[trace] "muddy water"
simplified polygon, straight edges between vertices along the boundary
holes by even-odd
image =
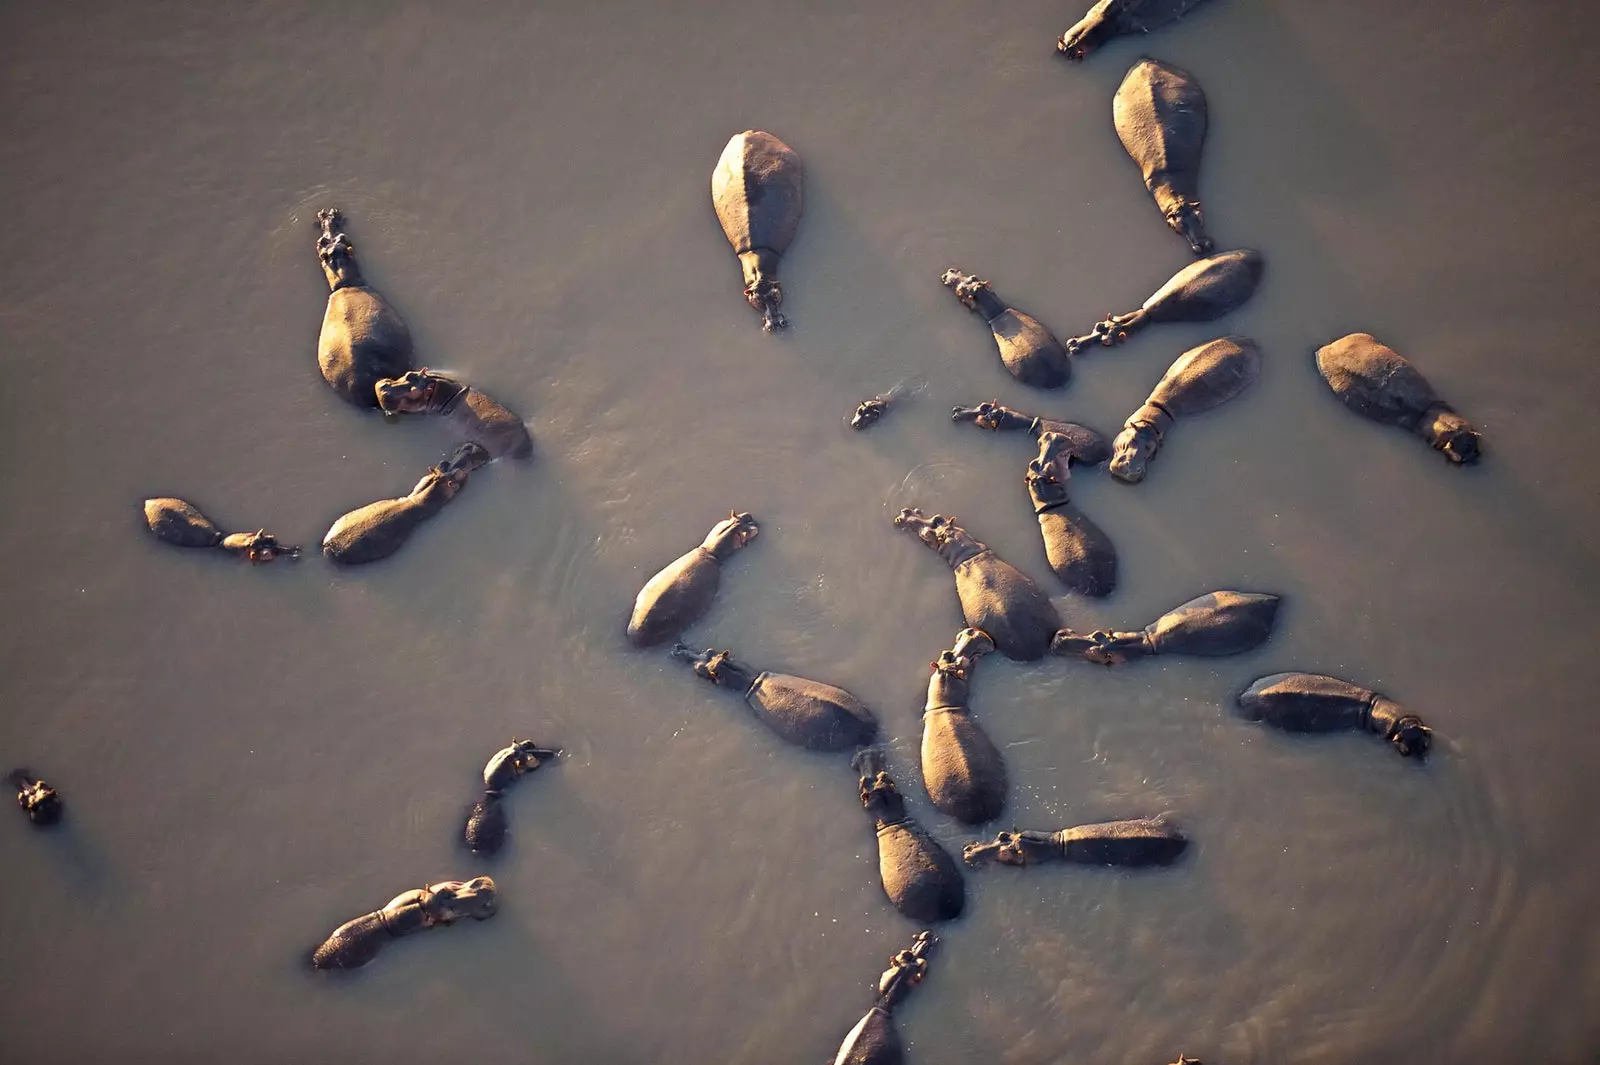
[[[65,791],[72,828],[47,838],[0,817],[0,1060],[740,1062],[824,1061],[870,999],[870,980],[913,930],[884,900],[846,760],[780,746],[743,708],[660,654],[626,651],[621,628],[638,585],[735,506],[763,523],[692,642],[846,686],[875,707],[916,810],[952,849],[971,837],[927,807],[914,771],[926,665],[961,625],[948,572],[889,521],[903,504],[955,513],[1005,557],[1049,580],[1022,484],[1026,444],[948,423],[949,405],[993,398],[1114,431],[1179,351],[1225,330],[1254,336],[1265,354],[1261,383],[1234,404],[1180,425],[1142,486],[1083,476],[1075,498],[1121,549],[1121,589],[1104,603],[1059,599],[1070,625],[1130,627],[1215,586],[1283,593],[1279,635],[1239,660],[982,665],[974,706],[1011,762],[1010,824],[1039,828],[1173,810],[1196,841],[1182,865],[1148,875],[1057,868],[972,875],[969,906],[900,1016],[915,1062],[1281,1062],[1587,1061],[1600,1043],[1592,778],[1597,576],[1596,246],[1593,15],[1577,1],[1433,16],[1394,3],[1226,0],[1155,38],[1117,43],[1078,69],[1053,58],[1049,43],[1079,12],[1058,2],[744,3],[685,5],[309,5],[29,5],[0,13],[8,248],[0,266],[0,344],[7,370],[0,760],[32,764]],[[393,561],[346,574],[315,559],[260,570],[159,545],[140,528],[139,499],[181,493],[226,522],[313,544],[343,510],[403,491],[453,443],[440,427],[357,415],[319,381],[312,356],[324,301],[312,214],[340,204],[369,276],[412,322],[422,363],[460,373],[530,417],[538,461],[490,467]],[[1067,334],[1134,305],[1189,257],[1155,213],[1110,128],[1110,93],[1143,51],[1191,70],[1211,100],[1203,195],[1218,245],[1262,248],[1269,268],[1258,298],[1222,326],[1164,327],[1084,360],[1068,392],[1031,393],[1001,372],[982,327],[936,281],[951,264],[993,279],[1003,296]],[[791,334],[763,336],[708,204],[709,170],[729,135],[753,125],[779,132],[809,163],[807,218],[783,269]],[[1309,360],[1313,346],[1360,328],[1405,351],[1488,436],[1483,466],[1458,472],[1417,441],[1354,418],[1327,395]],[[1361,679],[1424,712],[1442,743],[1424,768],[1359,735],[1293,739],[1239,722],[1230,699],[1255,676],[1293,667]],[[499,916],[399,942],[353,980],[313,976],[304,954],[336,924],[422,882],[486,872],[502,885]],[[523,782],[509,801],[514,839],[496,861],[473,860],[455,841],[482,760],[514,734],[566,746],[571,757]],[[866,436],[842,426],[855,401],[903,381],[921,389]]]

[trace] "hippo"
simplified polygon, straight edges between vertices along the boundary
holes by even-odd
[[[795,237],[803,207],[804,166],[798,154],[777,137],[767,132],[748,130],[729,139],[712,173],[712,201],[725,235],[739,259],[744,274],[746,299],[763,317],[763,329],[768,332],[786,327],[788,321],[778,309],[783,297],[777,277],[777,264]]]
[[[345,233],[335,231],[344,219],[335,206],[316,213],[322,232],[317,242],[317,253],[331,290],[318,345],[318,363],[326,382],[347,402],[367,409],[378,405],[375,386],[380,379],[399,377],[412,367],[413,344],[408,325],[383,296],[365,284],[351,243]]]
[[[701,544],[669,564],[653,576],[638,594],[626,632],[631,645],[641,648],[655,645],[675,636],[708,610],[719,588],[722,563],[759,534],[759,526],[749,513],[730,512],[730,516],[713,527]]]
[[[1256,343],[1245,337],[1222,337],[1192,348],[1174,361],[1140,408],[1130,415],[1113,444],[1114,453],[1107,467],[1112,476],[1123,483],[1136,484],[1144,480],[1149,462],[1156,456],[1174,420],[1209,410],[1237,396],[1259,377],[1260,359]]]
[[[1097,630],[1085,635],[1064,628],[1053,637],[1051,653],[1058,656],[1075,656],[1108,666],[1121,664],[1131,657],[1170,654],[1216,657],[1239,654],[1259,646],[1270,636],[1281,598],[1277,595],[1220,590],[1197,597],[1170,610],[1138,632],[1112,632]]]
[[[911,947],[891,955],[889,968],[878,979],[875,1003],[845,1037],[832,1065],[902,1065],[904,1058],[902,1045],[892,1015],[894,1007],[926,974],[928,956],[937,941],[930,930],[922,930],[915,935]]]
[[[1039,525],[1050,567],[1065,586],[1083,595],[1099,598],[1109,595],[1116,587],[1118,559],[1114,545],[1105,533],[1071,504],[1067,486],[1070,478],[1071,440],[1063,435],[1047,432],[1040,437],[1038,455],[1028,463],[1025,482]]]
[[[1009,306],[994,293],[990,282],[951,268],[942,273],[941,283],[950,288],[961,303],[985,319],[991,330],[1003,365],[1019,382],[1039,388],[1054,389],[1068,384],[1072,374],[1071,360],[1059,340],[1036,319]]]
[[[1475,463],[1480,456],[1481,433],[1442,399],[1411,362],[1367,333],[1351,333],[1319,349],[1315,355],[1317,367],[1337,397],[1350,409],[1374,421],[1397,425],[1429,442],[1454,465]]]
[[[385,378],[376,382],[377,405],[386,416],[414,414],[443,416],[458,435],[483,447],[493,459],[503,458],[524,459],[532,454],[532,440],[525,423],[511,411],[482,391],[424,367],[394,378]]]
[[[283,556],[297,561],[302,554],[300,546],[282,544],[264,529],[251,533],[224,534],[218,526],[190,502],[171,497],[158,497],[144,500],[144,513],[148,527],[160,539],[181,547],[218,548],[256,564],[268,563]]]
[[[1093,865],[1138,866],[1171,864],[1184,852],[1189,841],[1165,814],[1155,817],[1086,825],[1053,832],[1029,831],[1000,832],[994,841],[968,844],[962,852],[967,865],[979,868],[993,858],[1001,864],[1021,867],[1056,861]]]
[[[560,749],[545,749],[530,741],[513,739],[511,745],[501,749],[490,758],[483,772],[484,794],[469,810],[464,829],[464,840],[474,853],[492,855],[501,849],[507,830],[507,821],[502,802],[506,789],[521,776],[536,770],[546,761],[552,761],[561,754]]]
[[[1196,256],[1209,255],[1214,245],[1206,230],[1197,191],[1200,158],[1207,128],[1207,103],[1199,83],[1187,71],[1144,57],[1128,71],[1113,99],[1113,115],[1116,132],[1130,157],[1140,169],[1146,187],[1171,228],[1187,241]]]
[[[1264,267],[1262,256],[1255,250],[1243,249],[1218,254],[1191,263],[1176,273],[1135,311],[1112,315],[1094,326],[1090,333],[1065,341],[1065,349],[1076,356],[1093,343],[1108,347],[1122,343],[1133,333],[1151,324],[1212,321],[1225,315],[1245,303],[1258,287]]]
[[[1118,36],[1137,33],[1150,33],[1179,19],[1203,0],[1099,0],[1080,21],[1063,34],[1056,44],[1057,52],[1074,61],[1080,61],[1090,52]]]
[[[981,428],[996,432],[1026,432],[1036,439],[1049,431],[1066,438],[1071,448],[1069,458],[1071,462],[1093,466],[1104,462],[1111,454],[1110,446],[1104,436],[1091,428],[1075,423],[1024,414],[1002,405],[996,400],[981,403],[974,407],[957,406],[952,409],[952,422],[969,423]]]
[[[1292,732],[1320,732],[1356,729],[1375,733],[1390,741],[1402,757],[1424,758],[1430,749],[1432,729],[1424,724],[1421,718],[1387,697],[1373,691],[1330,676],[1287,671],[1259,678],[1236,699],[1246,718]]]
[[[910,393],[912,389],[907,383],[903,382],[894,386],[886,392],[860,402],[855,409],[848,423],[851,429],[862,431],[877,423],[892,405]]]
[[[672,658],[688,663],[696,674],[716,684],[742,694],[759,719],[783,739],[795,745],[818,751],[842,751],[872,742],[879,727],[871,711],[853,694],[832,685],[787,674],[764,671],[757,673],[733,661],[729,651],[697,653],[680,642],[669,651]]]
[[[1017,661],[1032,661],[1043,657],[1055,631],[1060,628],[1058,612],[1043,591],[1025,574],[1000,558],[985,544],[975,539],[952,518],[937,514],[930,518],[917,508],[905,508],[893,519],[896,527],[909,531],[947,562],[954,574],[956,589],[967,626],[988,633],[1001,653]]]
[[[487,451],[476,443],[461,444],[450,457],[430,469],[406,497],[378,501],[347,513],[336,520],[324,538],[322,551],[330,561],[342,565],[366,564],[386,558],[398,551],[423,522],[433,517],[451,501],[467,481],[469,473],[490,461]]]
[[[381,909],[346,922],[334,931],[311,955],[311,964],[318,969],[355,969],[370,962],[390,939],[438,925],[446,925],[466,917],[482,921],[492,916],[496,908],[496,886],[489,876],[480,876],[468,881],[445,881],[401,893]]]
[[[63,812],[63,804],[56,790],[26,769],[19,768],[12,771],[7,778],[18,790],[17,797],[18,804],[33,824],[43,828],[59,823]]]
[[[965,889],[959,866],[936,840],[906,811],[904,800],[885,768],[885,757],[879,748],[865,748],[851,762],[860,775],[859,794],[863,806],[873,817],[877,836],[880,878],[886,893],[897,910],[910,919],[928,923],[956,919],[964,909]]]
[[[978,722],[973,719],[969,702],[970,675],[980,657],[995,650],[993,641],[982,631],[968,628],[959,632],[951,649],[942,652],[932,665],[923,717],[921,764],[924,785],[935,808],[969,825],[981,824],[996,818],[1004,807],[1008,783],[1006,766],[999,750]]]

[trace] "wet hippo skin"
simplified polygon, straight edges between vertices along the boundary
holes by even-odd
[[[779,310],[783,294],[777,276],[778,263],[794,239],[803,209],[804,166],[798,154],[775,135],[750,129],[731,138],[714,168],[711,187],[714,208],[727,238],[742,265],[747,302],[763,316],[763,328],[769,332],[786,327],[788,321]]]

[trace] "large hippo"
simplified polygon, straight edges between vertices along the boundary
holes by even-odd
[[[1071,359],[1059,340],[1036,319],[1011,307],[994,293],[990,282],[951,268],[942,273],[941,283],[950,288],[961,303],[984,319],[991,330],[1003,365],[1017,379],[1025,384],[1041,388],[1059,388],[1070,382],[1072,371]]]
[[[63,811],[63,804],[56,790],[26,769],[19,768],[12,771],[7,778],[18,790],[17,797],[18,804],[33,824],[43,827],[53,825],[60,821]]]
[[[1040,437],[1038,455],[1028,463],[1025,482],[1039,525],[1050,567],[1066,587],[1086,596],[1101,597],[1109,595],[1116,587],[1118,560],[1116,549],[1106,533],[1071,504],[1068,488],[1071,460],[1075,453],[1072,441],[1063,435],[1047,432]]]
[[[1211,253],[1214,244],[1206,231],[1198,195],[1198,176],[1201,152],[1207,129],[1206,97],[1198,82],[1187,71],[1144,57],[1129,70],[1113,99],[1113,115],[1116,132],[1129,155],[1140,168],[1146,187],[1171,228],[1185,239],[1197,257]]]
[[[708,610],[719,588],[722,563],[759,534],[759,527],[750,513],[730,512],[730,516],[713,527],[701,544],[670,563],[651,578],[638,594],[626,632],[628,640],[636,647],[652,646],[674,637]]]
[[[425,928],[449,924],[466,917],[481,921],[493,915],[496,908],[496,887],[491,877],[481,876],[468,881],[446,881],[401,893],[381,909],[349,921],[337,928],[311,955],[311,964],[318,969],[354,969],[371,961],[389,940]]]
[[[378,407],[387,415],[396,416],[408,414],[436,415],[445,418],[455,434],[481,446],[494,458],[526,459],[532,452],[532,439],[525,424],[517,415],[482,391],[426,368],[410,371],[399,377],[382,379],[375,385]]]
[[[470,849],[478,854],[494,854],[501,848],[507,831],[507,820],[502,804],[506,789],[519,778],[538,769],[544,762],[553,760],[561,754],[560,749],[545,749],[530,741],[513,739],[511,745],[496,752],[488,761],[483,771],[484,795],[469,808],[464,830],[464,839]]]
[[[1425,439],[1455,465],[1473,463],[1479,458],[1481,433],[1440,398],[1430,384],[1411,362],[1367,333],[1351,333],[1317,350],[1316,365],[1336,396],[1350,409],[1377,422],[1396,425]]]
[[[347,513],[336,520],[324,538],[323,551],[330,560],[341,565],[365,564],[386,558],[398,551],[422,523],[438,514],[455,496],[467,481],[470,472],[490,461],[488,453],[476,443],[464,443],[448,458],[428,471],[407,496],[375,502]]]
[[[1054,632],[1061,627],[1056,609],[1039,586],[1016,568],[998,557],[987,545],[975,539],[952,518],[937,514],[930,518],[917,508],[905,508],[893,519],[896,527],[912,532],[926,546],[938,553],[954,573],[956,589],[967,626],[989,634],[999,651],[1014,660],[1029,661],[1044,657]]]
[[[992,859],[1002,864],[1021,867],[1059,861],[1080,864],[1127,866],[1166,865],[1176,860],[1187,847],[1188,840],[1166,816],[1085,825],[1053,832],[1029,831],[1000,832],[994,841],[969,844],[964,848],[963,857],[968,864],[977,868]]]
[[[1109,459],[1111,449],[1105,437],[1093,429],[1076,423],[1025,414],[1005,406],[996,400],[983,402],[973,407],[957,406],[952,409],[952,422],[969,423],[992,432],[1025,432],[1037,440],[1047,431],[1065,437],[1070,446],[1070,461],[1095,466]]]
[[[904,800],[886,769],[882,751],[869,747],[856,755],[852,764],[860,774],[859,795],[864,808],[873,816],[877,839],[881,882],[890,900],[903,915],[915,921],[932,922],[955,919],[962,913],[965,897],[964,881],[959,866],[936,840],[906,811]]]
[[[267,563],[281,557],[297,560],[301,557],[301,547],[281,543],[264,529],[251,533],[226,533],[191,503],[172,497],[158,497],[144,500],[144,514],[147,525],[158,538],[178,546],[201,548],[218,548],[254,563]]]
[[[1064,628],[1052,640],[1051,653],[1065,657],[1075,656],[1104,665],[1119,665],[1133,657],[1170,654],[1216,657],[1239,654],[1259,646],[1270,636],[1281,598],[1276,595],[1219,590],[1199,596],[1170,610],[1138,632],[1093,631],[1086,635]]]
[[[1093,344],[1109,347],[1122,343],[1133,333],[1151,324],[1210,321],[1221,317],[1245,303],[1258,287],[1265,263],[1258,251],[1243,249],[1218,254],[1191,263],[1176,273],[1136,310],[1111,316],[1096,324],[1089,333],[1066,341],[1065,349],[1075,355]]]
[[[1056,44],[1057,51],[1071,60],[1081,60],[1091,51],[1118,36],[1137,33],[1149,33],[1176,21],[1203,0],[1098,0],[1082,19],[1063,34]]]
[[[922,718],[921,765],[924,785],[935,808],[969,825],[981,824],[997,817],[1004,807],[1008,783],[1007,770],[1000,752],[981,725],[972,716],[969,702],[971,673],[980,657],[995,650],[993,641],[983,631],[967,628],[958,633],[954,645],[931,664],[932,673]]]
[[[382,295],[365,284],[351,243],[343,231],[336,231],[343,219],[339,208],[327,208],[317,213],[322,232],[317,242],[318,256],[331,290],[318,344],[318,362],[325,380],[345,400],[359,407],[376,407],[375,385],[381,379],[399,377],[412,367],[413,343],[407,324]]]
[[[1334,677],[1288,671],[1259,678],[1238,696],[1238,704],[1246,718],[1289,731],[1304,732],[1359,730],[1375,733],[1390,741],[1403,757],[1423,758],[1430,748],[1432,731],[1419,716],[1381,694]]]
[[[930,931],[924,930],[916,934],[910,947],[891,956],[889,969],[881,974],[877,984],[875,1003],[845,1037],[832,1065],[902,1065],[905,1056],[892,1014],[894,1007],[926,974],[928,955],[937,941]]]
[[[779,310],[783,297],[777,275],[778,263],[796,234],[803,207],[804,166],[798,154],[774,135],[750,129],[730,139],[713,170],[711,187],[713,203],[722,228],[740,262],[746,286],[745,295],[751,306],[763,315],[763,328],[768,332],[787,326],[787,320]]]
[[[697,653],[679,642],[669,652],[673,658],[688,663],[697,675],[742,695],[757,717],[784,740],[805,748],[822,751],[846,750],[869,743],[877,733],[878,723],[869,709],[855,696],[837,686],[786,674],[767,671],[755,672],[735,662],[728,651]]]
[[[1191,349],[1175,360],[1137,411],[1130,415],[1113,445],[1114,453],[1107,468],[1113,477],[1122,482],[1135,485],[1144,479],[1149,462],[1156,456],[1172,423],[1179,418],[1210,410],[1239,395],[1259,377],[1260,363],[1259,350],[1252,340],[1242,337],[1221,337]]]

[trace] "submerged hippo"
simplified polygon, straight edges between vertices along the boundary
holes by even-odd
[[[670,563],[651,578],[639,593],[626,631],[629,641],[636,647],[652,646],[673,637],[702,616],[709,608],[719,588],[722,563],[759,534],[759,527],[750,513],[730,512],[730,516],[713,527],[701,544]]]
[[[954,574],[957,593],[967,626],[988,633],[1001,653],[1014,660],[1027,661],[1042,658],[1055,631],[1061,627],[1055,607],[1037,584],[959,526],[954,518],[936,514],[930,518],[915,508],[904,508],[894,519],[895,526],[909,531],[947,562]]]
[[[696,674],[719,686],[741,693],[760,720],[786,741],[812,750],[829,751],[845,750],[871,742],[878,730],[877,721],[869,709],[851,693],[835,686],[795,676],[767,671],[756,673],[733,661],[729,651],[697,653],[679,642],[670,651],[672,658],[688,663]]]
[[[1105,533],[1071,504],[1067,485],[1070,478],[1070,460],[1074,454],[1072,441],[1065,436],[1047,432],[1040,437],[1038,455],[1028,463],[1025,482],[1039,525],[1050,567],[1066,587],[1086,596],[1101,597],[1109,595],[1116,587],[1118,559],[1114,545]]]
[[[1336,396],[1350,409],[1375,421],[1398,426],[1423,438],[1455,465],[1474,463],[1479,458],[1481,433],[1438,396],[1430,384],[1408,360],[1367,333],[1352,333],[1317,350],[1316,365]]]
[[[60,821],[63,811],[63,804],[56,790],[26,769],[19,768],[12,771],[7,778],[18,790],[17,797],[18,804],[33,824],[43,827],[53,825]]]
[[[964,848],[963,857],[967,864],[978,868],[993,859],[1001,864],[1022,867],[1058,861],[1080,864],[1127,866],[1168,865],[1185,851],[1188,841],[1166,815],[1156,817],[1092,824],[1054,832],[1024,831],[1000,832],[994,841],[969,844]]]
[[[763,329],[769,332],[785,327],[788,321],[778,310],[783,298],[777,275],[778,263],[795,236],[803,208],[804,167],[797,153],[773,134],[752,130],[731,137],[714,169],[711,187],[713,203],[722,228],[742,266],[747,302],[763,316]]]
[[[860,774],[859,795],[864,808],[873,816],[878,844],[880,878],[886,893],[897,910],[914,921],[931,922],[955,919],[962,913],[965,897],[964,881],[959,866],[936,840],[906,812],[904,800],[886,770],[882,751],[869,747],[856,755],[852,763]]]
[[[496,887],[491,877],[481,876],[468,881],[446,881],[401,893],[381,909],[349,921],[339,927],[312,953],[311,963],[317,969],[354,969],[371,961],[389,940],[425,928],[449,924],[466,917],[481,921],[493,915],[496,907]]]
[[[536,770],[546,761],[553,760],[561,754],[560,749],[545,749],[530,741],[513,739],[511,745],[496,752],[489,760],[483,772],[484,794],[469,810],[464,830],[464,840],[474,853],[493,854],[501,849],[508,826],[502,802],[506,789],[521,776]]]
[[[984,319],[990,327],[1002,362],[1007,370],[1022,383],[1041,388],[1060,388],[1071,380],[1072,365],[1067,352],[1057,338],[1036,319],[1011,307],[994,293],[990,282],[951,268],[942,273],[941,283],[950,288],[961,303]]]
[[[981,725],[973,719],[969,702],[971,672],[981,656],[995,650],[993,641],[983,631],[967,628],[958,633],[954,645],[931,664],[932,671],[922,720],[921,765],[924,785],[935,808],[969,825],[981,824],[997,817],[1004,807],[1008,783],[1007,770],[1000,752]]]
[[[195,506],[183,500],[171,497],[160,497],[144,500],[144,514],[148,527],[160,539],[181,547],[218,548],[257,564],[270,562],[280,557],[298,560],[301,555],[301,547],[279,543],[276,537],[262,529],[255,532],[226,534]]]
[[[1127,73],[1113,100],[1114,125],[1122,144],[1141,171],[1146,187],[1171,228],[1188,242],[1195,256],[1209,255],[1214,245],[1206,231],[1197,189],[1200,158],[1207,128],[1207,105],[1203,90],[1193,76],[1178,68],[1147,58],[1139,60]]]
[[[457,435],[482,446],[492,458],[526,459],[532,452],[532,440],[525,423],[511,411],[482,391],[428,369],[410,371],[399,377],[381,379],[375,386],[378,407],[387,415],[421,414],[444,417]]]
[[[1222,253],[1191,263],[1176,273],[1135,311],[1113,315],[1095,325],[1090,333],[1065,341],[1066,350],[1075,355],[1092,344],[1110,347],[1122,343],[1133,333],[1151,324],[1211,321],[1223,316],[1246,302],[1255,291],[1261,279],[1264,263],[1259,251],[1245,249]]]
[[[995,432],[1025,432],[1037,439],[1047,432],[1055,433],[1065,438],[1070,446],[1070,461],[1093,466],[1104,462],[1111,454],[1110,446],[1104,436],[1091,428],[1075,423],[1024,414],[1002,405],[997,400],[984,402],[974,407],[957,406],[952,409],[952,421],[959,423],[965,422]]]
[[[1105,665],[1120,665],[1132,657],[1171,654],[1217,657],[1239,654],[1259,646],[1270,636],[1281,598],[1275,595],[1222,590],[1201,595],[1171,610],[1138,632],[1116,632],[1097,630],[1084,635],[1064,628],[1053,637],[1051,652],[1058,656],[1074,656]]]
[[[903,1065],[903,1049],[892,1015],[893,1008],[926,974],[928,956],[937,941],[930,931],[924,930],[916,934],[910,947],[891,956],[889,969],[881,974],[877,984],[875,1003],[845,1037],[832,1065]]]
[[[867,429],[878,422],[892,405],[911,392],[911,388],[903,382],[896,385],[883,394],[861,401],[855,409],[848,423],[851,428],[860,431]]]
[[[1246,718],[1289,731],[1314,732],[1361,730],[1375,733],[1392,742],[1403,757],[1423,758],[1430,748],[1432,731],[1419,716],[1385,696],[1343,680],[1324,675],[1288,672],[1261,677],[1237,697],[1238,704]]]
[[[349,512],[336,520],[324,538],[323,551],[327,558],[340,565],[364,564],[386,558],[398,551],[423,522],[433,517],[448,504],[465,484],[471,471],[490,461],[488,453],[478,444],[464,443],[447,459],[429,470],[406,497],[378,501]]]
[[[412,367],[413,343],[407,324],[382,295],[365,284],[351,243],[343,232],[336,232],[343,218],[338,208],[327,208],[317,213],[322,232],[317,242],[318,256],[331,290],[318,344],[318,362],[325,380],[345,400],[359,407],[376,407],[375,384],[381,379],[399,377]]]
[[[1081,60],[1091,51],[1118,36],[1137,33],[1149,33],[1176,21],[1203,0],[1099,0],[1080,21],[1070,28],[1056,43],[1057,51],[1073,61]]]
[[[1114,478],[1130,485],[1143,481],[1149,463],[1156,456],[1174,420],[1214,408],[1239,395],[1259,377],[1260,358],[1256,343],[1245,337],[1221,337],[1186,351],[1170,366],[1141,407],[1128,418],[1113,445],[1114,453],[1107,468]]]

